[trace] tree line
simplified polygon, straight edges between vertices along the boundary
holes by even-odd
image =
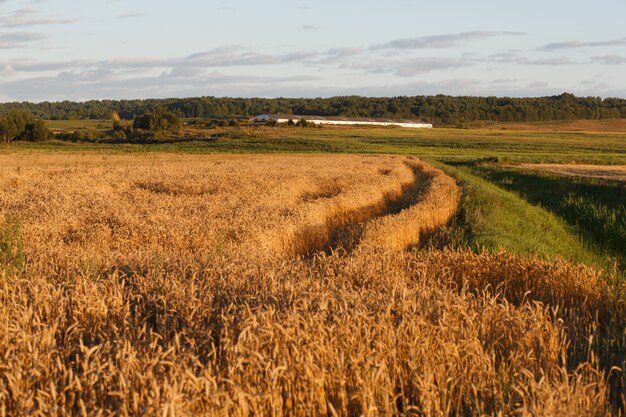
[[[514,122],[524,122],[587,119],[626,118],[626,99],[590,97],[578,97],[568,93],[555,96],[532,98],[449,96],[442,95],[430,96],[409,96],[378,98],[355,96],[324,98],[224,98],[208,97],[135,100],[95,100],[83,102],[72,102],[68,101],[32,103],[0,103],[0,115],[6,115],[12,110],[23,110],[39,118],[57,120],[80,119],[108,119],[114,111],[123,119],[132,120],[161,109],[183,118],[217,118],[248,117],[265,113],[278,113],[303,115],[418,119],[436,124],[452,125],[477,121]]]

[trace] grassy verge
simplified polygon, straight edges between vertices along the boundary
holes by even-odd
[[[566,177],[545,173],[524,171],[516,169],[491,166],[477,166],[471,168],[473,172],[507,190],[514,192],[532,204],[541,206],[560,217],[582,237],[591,251],[602,257],[613,260],[623,273],[626,267],[626,189],[623,185],[595,179]]]
[[[568,224],[557,216],[541,207],[530,204],[520,197],[478,176],[472,174],[468,167],[455,167],[435,162],[434,164],[456,179],[463,191],[459,212],[446,233],[452,246],[468,246],[475,250],[487,249],[493,251],[504,249],[514,254],[533,255],[548,259],[559,257],[572,261],[595,266],[609,270],[610,264],[600,256],[587,248],[582,240]]]

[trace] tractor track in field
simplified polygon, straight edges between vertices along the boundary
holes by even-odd
[[[459,190],[454,180],[438,169],[433,168],[418,160],[406,162],[413,172],[413,181],[401,185],[399,193],[386,193],[381,200],[374,204],[352,210],[339,210],[328,216],[323,224],[304,228],[298,232],[293,240],[290,251],[292,255],[308,258],[322,252],[328,254],[335,252],[342,252],[348,254],[360,248],[367,248],[379,250],[400,250],[419,245],[430,234],[450,221],[456,211],[458,203]]]

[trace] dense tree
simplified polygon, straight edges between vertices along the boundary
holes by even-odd
[[[140,115],[136,117],[133,123],[133,128],[154,132],[169,133],[176,133],[182,128],[182,124],[178,116],[171,112],[160,109],[157,109],[152,112]]]
[[[29,141],[43,141],[51,139],[53,137],[53,133],[47,128],[42,120],[36,120],[31,123],[27,123],[23,131],[19,137],[19,139]]]
[[[16,140],[38,141],[50,139],[52,136],[52,132],[46,128],[43,120],[38,120],[28,112],[20,110],[10,110],[4,117],[0,117],[0,138],[7,143]]]
[[[158,113],[167,113],[177,117],[195,118],[199,117],[227,120],[237,117],[245,117],[266,113],[278,113],[329,116],[354,116],[384,118],[417,118],[437,124],[458,124],[481,120],[521,122],[581,119],[626,118],[626,99],[589,97],[577,97],[568,93],[555,96],[534,98],[428,96],[372,98],[355,96],[305,99],[301,98],[278,98],[274,99],[201,97],[181,99],[124,100],[115,101],[109,100],[80,102],[6,103],[0,105],[0,115],[5,115],[14,110],[23,110],[43,119],[108,119],[114,111],[124,120],[142,119],[140,123],[154,123],[155,127],[163,128],[161,122],[165,123],[167,129],[176,129],[172,119],[149,120],[150,115],[154,116]]]

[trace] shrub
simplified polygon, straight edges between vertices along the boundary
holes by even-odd
[[[51,139],[53,137],[53,133],[45,127],[45,123],[41,120],[37,120],[27,124],[22,132],[19,137],[19,139],[29,141],[43,141]]]
[[[170,112],[164,112],[158,111],[154,113],[148,113],[136,117],[133,123],[133,128],[148,131],[155,132],[159,131],[165,133],[178,133],[182,127],[182,124],[179,118],[174,114]]]
[[[104,133],[98,130],[94,129],[83,129],[79,130],[72,131],[69,135],[67,134],[60,137],[67,138],[73,141],[96,141],[105,137]]]
[[[50,139],[53,135],[51,131],[45,127],[44,122],[35,118],[32,114],[22,111],[15,110],[8,113],[6,117],[0,118],[0,136],[3,141],[10,142],[16,140],[38,141]]]

